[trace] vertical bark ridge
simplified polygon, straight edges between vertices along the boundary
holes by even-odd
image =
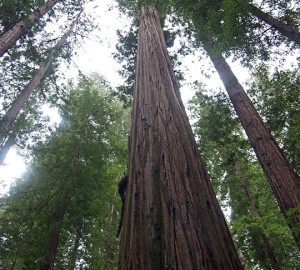
[[[150,7],[141,11],[139,33],[131,132],[129,147],[129,162],[128,166],[129,176],[127,187],[120,250],[120,269],[242,269],[226,224],[202,161],[181,99],[168,53],[157,13],[154,8]]]

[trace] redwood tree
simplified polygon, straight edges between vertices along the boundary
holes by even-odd
[[[287,160],[270,132],[267,128],[242,87],[224,58],[220,55],[212,54],[207,48],[207,51],[226,89],[242,125],[245,130],[262,168],[277,200],[280,208],[284,216],[288,221],[297,245],[300,249],[300,236],[296,228],[299,224],[299,210],[298,210],[300,203],[300,178],[293,169]]]
[[[29,29],[45,15],[53,6],[57,4],[60,0],[48,0],[42,7],[36,10],[26,18],[22,20],[15,25],[9,30],[0,37],[0,57],[13,46],[16,42],[18,40],[25,34],[29,31]]]
[[[15,120],[19,114],[23,107],[28,101],[34,91],[44,76],[46,72],[52,63],[53,59],[54,59],[57,52],[66,41],[72,32],[75,26],[78,22],[81,12],[80,12],[72,23],[67,32],[61,37],[57,43],[51,50],[45,62],[41,64],[39,68],[24,89],[12,104],[0,122],[0,144],[4,141]]]
[[[281,21],[266,13],[261,10],[254,5],[250,4],[248,4],[248,8],[250,12],[251,13],[255,16],[262,21],[263,21],[271,26],[279,32],[284,36],[293,41],[299,45],[300,45],[300,32],[298,31],[290,25],[282,22]]]
[[[135,82],[133,104],[131,134],[129,141],[128,181],[125,193],[125,202],[120,251],[120,269],[243,269],[237,255],[223,215],[218,204],[207,173],[202,162],[180,95],[164,38],[157,11],[152,7],[142,7],[141,9]]]

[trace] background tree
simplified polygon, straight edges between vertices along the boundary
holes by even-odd
[[[61,79],[64,75],[59,68],[62,63],[67,65],[71,62],[72,51],[83,34],[88,32],[95,28],[91,23],[91,18],[87,19],[86,13],[81,13],[81,19],[77,24],[72,35],[64,45],[59,49],[59,53],[55,52],[55,57],[46,57],[58,50],[57,45],[61,36],[57,35],[60,31],[53,33],[53,29],[59,30],[58,27],[63,32],[67,32],[70,25],[69,21],[74,19],[74,13],[82,10],[84,6],[88,1],[64,1],[64,5],[57,4],[47,16],[40,21],[37,26],[32,28],[10,51],[10,53],[5,55],[0,61],[1,77],[0,83],[1,87],[1,101],[0,112],[3,123],[5,114],[12,104],[16,105],[16,100],[24,88],[30,91],[36,88],[36,106],[33,101],[29,104],[34,107],[31,109],[29,105],[21,111],[29,118],[29,114],[36,118],[35,114],[38,114],[39,106],[52,102],[56,104],[62,94],[63,89]],[[18,145],[24,145],[29,144],[24,140],[34,136],[32,127],[25,129],[12,128],[17,138]],[[11,11],[16,13],[17,17],[23,15],[36,7],[36,3],[27,2],[17,6]],[[10,20],[6,20],[8,12],[3,17],[3,27],[4,29]],[[39,68],[45,72],[44,75],[37,71]],[[21,125],[15,125],[20,127],[25,126],[25,122]],[[2,5],[5,7],[10,3],[6,3]],[[43,76],[43,81],[37,78]],[[1,143],[5,145],[5,138]],[[37,109],[35,112],[33,108]],[[35,76],[34,80],[31,79]]]
[[[249,143],[244,137],[241,126],[227,97],[222,92],[209,97],[204,93],[203,86],[199,85],[195,96],[191,102],[192,115],[195,120],[194,131],[204,160],[208,167],[214,188],[217,193],[221,205],[231,210],[230,219],[230,226],[238,249],[243,252],[247,267],[251,269],[258,267],[262,269],[280,269],[280,267],[297,267],[297,248],[293,243],[292,237],[279,211],[273,195],[254,156]]]
[[[45,2],[43,6],[33,12],[27,17],[21,20],[17,23],[0,37],[0,57],[7,51],[8,51],[10,47],[14,45],[17,41],[21,37],[36,23],[55,5],[61,0],[47,0],[49,1]]]
[[[49,53],[49,54],[45,62],[41,65],[28,84],[25,88],[12,104],[6,113],[1,120],[0,125],[0,142],[2,143],[7,135],[7,134],[12,128],[13,123],[24,106],[29,99],[47,71],[49,67],[52,63],[53,59],[60,48],[63,46],[67,39],[71,34],[79,19],[80,13],[72,23],[70,27],[67,32],[63,35]]]

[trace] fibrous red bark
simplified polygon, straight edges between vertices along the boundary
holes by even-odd
[[[162,30],[156,10],[150,7],[142,9],[140,19],[136,73],[133,103],[131,134],[129,141],[129,160],[128,169],[129,175],[126,192],[120,250],[120,269],[199,269],[243,269],[236,252],[223,215],[218,204],[207,173],[202,162],[180,95],[166,46]]]

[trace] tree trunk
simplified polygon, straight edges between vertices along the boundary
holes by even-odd
[[[51,234],[51,238],[49,244],[49,248],[47,254],[47,258],[46,263],[39,269],[44,270],[50,270],[54,268],[54,265],[57,251],[58,247],[61,229],[64,216],[65,215],[66,205],[67,204],[63,203],[62,204],[58,210],[55,220],[54,228]]]
[[[278,269],[279,269],[278,263],[276,257],[274,253],[274,249],[270,243],[268,238],[267,237],[263,231],[261,234],[263,241],[265,249],[273,269],[277,270]],[[242,182],[242,186],[244,190],[249,203],[251,208],[252,213],[255,217],[259,217],[259,213],[258,212],[255,204],[253,200],[247,185],[243,180]],[[237,162],[235,162],[235,166],[237,173],[240,178],[242,177],[242,173],[239,166]],[[266,257],[265,255],[264,258]]]
[[[18,246],[17,250],[13,263],[10,269],[12,270],[16,270],[17,266],[17,261],[20,254],[20,250]]]
[[[7,154],[12,146],[15,144],[16,139],[16,135],[15,133],[11,133],[3,146],[0,149],[0,166],[2,165],[7,155]]]
[[[55,54],[58,50],[66,41],[69,35],[70,35],[78,21],[80,13],[75,20],[71,25],[69,29],[60,39],[50,52],[48,57],[44,63],[40,67],[34,75],[30,82],[29,82],[25,88],[13,103],[3,118],[0,122],[0,144],[5,138],[7,133],[10,130],[13,123],[23,107],[28,100],[35,89],[40,82],[47,70],[51,64],[54,58]]]
[[[41,8],[37,10],[32,13],[26,18],[22,20],[19,22],[9,30],[0,37],[0,57],[13,46],[16,42],[18,40],[25,34],[27,33],[32,26],[36,23],[56,4],[61,0],[48,0]]]
[[[200,156],[180,95],[157,13],[153,6],[146,9],[142,7],[141,11],[138,44],[136,73],[133,103],[131,135],[129,141],[129,161],[128,168],[129,176],[125,198],[124,217],[122,229],[120,249],[120,269],[142,270],[147,269],[183,269],[187,270],[194,269],[243,269],[234,246],[226,223]]]
[[[300,248],[300,236],[293,230],[299,222],[299,218],[297,218],[298,212],[294,212],[290,218],[287,213],[290,209],[295,209],[299,206],[300,200],[300,178],[294,171],[278,146],[274,138],[264,124],[247,95],[223,57],[219,55],[208,54],[210,57],[220,77],[223,82],[242,125],[245,130],[262,168],[277,200],[280,208],[286,219],[289,220],[289,225],[292,230],[294,237],[299,248]]]
[[[69,267],[70,270],[74,270],[76,266],[77,254],[78,249],[79,247],[80,241],[80,237],[79,233],[76,233],[75,240],[71,256],[70,260]]]
[[[68,188],[69,184],[67,181],[62,195],[62,198],[60,206],[57,211],[58,214],[57,214],[55,222],[56,223],[53,231],[49,247],[47,254],[47,260],[45,264],[39,269],[44,270],[52,270],[54,267],[55,260],[59,242],[59,239],[63,221],[67,207],[67,203],[68,201],[67,197],[69,192],[68,193]],[[79,145],[77,145],[71,160],[71,166],[73,169],[76,167],[78,159],[79,151]],[[84,134],[80,134],[79,142],[81,142],[83,135]],[[80,236],[80,232],[78,231],[77,230],[78,240],[79,242]],[[76,238],[75,241],[74,249],[79,243],[76,244]],[[75,258],[75,262],[73,263],[76,263],[76,255]],[[77,246],[76,250],[76,252],[78,248]]]
[[[300,32],[296,31],[292,26],[284,23],[262,11],[258,8],[252,4],[248,4],[250,12],[259,19],[263,21],[271,26],[278,31],[284,36],[293,41],[299,45],[300,45]]]

